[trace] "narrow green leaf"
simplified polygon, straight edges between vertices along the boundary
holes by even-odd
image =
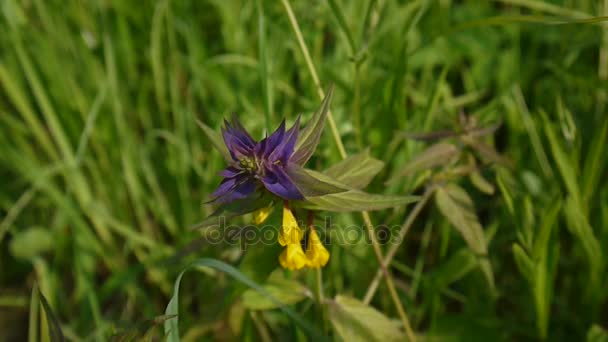
[[[557,164],[560,173],[570,195],[574,196],[575,200],[579,201],[580,192],[579,189],[577,171],[575,168],[577,164],[573,162],[562,146],[562,145],[553,129],[551,124],[543,112],[543,118],[545,122],[545,130],[553,156]]]
[[[421,171],[443,165],[447,165],[457,159],[460,154],[459,148],[452,144],[448,143],[439,142],[427,148],[416,156],[393,176],[389,181],[389,183],[409,174]]]
[[[244,284],[266,297],[276,305],[314,340],[324,341],[328,340],[302,317],[289,307],[282,303],[260,285],[252,280],[235,268],[219,260],[207,258],[202,258],[193,262],[180,273],[175,282],[173,295],[170,300],[165,311],[165,315],[179,315],[179,289],[183,275],[190,269],[198,267],[209,267],[225,273],[239,282]],[[179,316],[165,321],[164,326],[167,342],[180,342],[178,320]]]
[[[347,24],[345,16],[342,10],[339,6],[336,0],[329,0],[328,3],[338,22],[339,26],[346,37],[351,50],[351,54],[355,55],[356,49],[356,45],[352,34],[350,29]]]
[[[232,163],[232,158],[226,146],[220,133],[212,129],[201,121],[197,119],[196,121],[199,126],[203,131],[217,151],[221,153],[225,160]]]
[[[312,118],[300,132],[295,146],[294,153],[291,158],[291,162],[301,165],[304,165],[310,158],[314,152],[318,144],[326,121],[329,108],[333,93],[333,85],[328,90],[324,99],[321,104],[320,108],[316,111]]]
[[[516,264],[520,272],[528,282],[532,283],[534,282],[535,272],[534,273],[535,268],[533,262],[523,249],[518,244],[514,243],[512,246],[512,250]]]
[[[561,208],[562,203],[561,199],[557,198],[558,199],[553,200],[550,208],[545,211],[541,220],[540,225],[535,237],[532,252],[532,259],[536,260],[548,254],[549,240],[552,232],[555,227],[559,212]]]
[[[590,268],[589,273],[590,282],[589,286],[590,290],[589,292],[592,296],[600,294],[596,291],[601,291],[601,278],[603,267],[603,255],[601,246],[599,241],[594,234],[593,230],[584,214],[580,205],[571,195],[566,200],[564,207],[568,230],[579,240],[587,257]]]
[[[355,189],[364,189],[382,169],[385,163],[374,158],[369,155],[369,149],[365,149],[364,151],[350,156],[327,169],[323,173],[334,178],[340,182],[345,184]]]
[[[47,324],[48,324],[47,328],[50,335],[51,342],[61,342],[65,341],[65,339],[59,323],[50,306],[44,295],[39,291],[40,301],[41,303],[47,318]]]
[[[38,322],[39,320],[39,313],[40,301],[39,297],[40,295],[37,283],[34,283],[30,300],[29,324],[28,327],[28,342],[38,342],[39,326]]]
[[[590,143],[589,151],[585,159],[585,163],[583,169],[583,175],[581,178],[582,186],[582,195],[584,199],[589,200],[594,192],[598,190],[598,185],[600,176],[605,165],[606,156],[608,152],[606,145],[608,137],[608,120],[603,120],[603,124],[596,132]]]
[[[465,190],[455,184],[451,183],[444,187],[437,189],[435,197],[436,203],[440,211],[457,230],[461,235],[471,250],[480,256],[487,256],[487,242],[482,227],[479,222],[475,212],[473,202]],[[480,265],[492,290],[494,289],[494,283],[492,270],[489,261],[486,259],[480,261]]]
[[[305,202],[301,202],[299,206],[307,209],[314,210],[341,212],[365,211],[380,210],[395,207],[415,202],[419,200],[419,196],[396,196],[376,194],[372,194],[357,190],[349,190],[349,191],[321,196],[308,198]]]
[[[490,195],[494,194],[495,190],[494,186],[489,182],[481,175],[479,171],[473,171],[469,176],[469,178],[472,184],[479,190],[489,195]]]
[[[434,290],[440,291],[446,288],[451,284],[462,278],[478,266],[478,259],[474,253],[468,248],[462,248],[449,257],[448,261],[437,268],[436,270],[432,271],[428,280],[432,285]]]
[[[399,327],[399,323],[390,319],[374,308],[354,298],[341,295],[337,295],[334,300],[328,303],[330,313],[329,317],[337,335],[344,341],[354,342],[359,341],[365,342],[376,341],[380,342],[399,341],[405,341],[406,337]]]

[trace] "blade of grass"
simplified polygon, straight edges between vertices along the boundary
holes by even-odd
[[[166,308],[165,315],[175,315],[176,317],[165,321],[164,326],[166,337],[168,342],[176,342],[180,341],[179,334],[178,320],[179,316],[179,289],[182,278],[187,271],[193,268],[202,267],[209,267],[225,273],[241,283],[246,285],[274,303],[301,328],[312,338],[316,340],[323,341],[328,340],[308,322],[291,308],[283,304],[259,284],[255,282],[238,270],[230,265],[218,260],[209,258],[202,258],[193,262],[181,272],[175,282],[173,295]]]

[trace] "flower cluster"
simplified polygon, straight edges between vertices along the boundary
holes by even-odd
[[[302,247],[303,232],[299,226],[291,210],[284,204],[283,213],[282,226],[278,240],[281,246],[286,247],[279,257],[279,261],[282,267],[287,269],[294,270],[300,269],[304,267],[317,268],[325,266],[329,259],[329,253],[322,243],[315,229],[311,226],[308,235],[307,247],[305,253]]]
[[[271,135],[259,141],[255,141],[245,130],[236,118],[232,118],[231,122],[225,121],[222,135],[231,159],[231,164],[220,173],[224,178],[218,188],[213,194],[214,198],[212,202],[225,203],[233,202],[253,197],[256,192],[266,191],[284,201],[282,225],[278,240],[280,245],[286,247],[279,257],[280,265],[286,269],[297,270],[304,267],[317,268],[327,265],[329,253],[322,243],[316,231],[311,226],[308,236],[306,252],[302,248],[304,233],[298,225],[293,213],[288,206],[290,201],[305,200],[303,192],[290,175],[290,170],[300,164],[297,160],[301,161],[305,159],[294,149],[299,133],[299,118],[290,129],[286,130],[284,120],[280,125]],[[253,212],[253,223],[262,224],[269,217],[271,206],[265,206]]]
[[[230,218],[252,213],[254,224],[261,224],[267,219],[274,204],[283,203],[282,225],[278,241],[284,248],[278,262],[285,268],[294,270],[306,267],[317,268],[327,265],[329,254],[309,221],[307,235],[298,225],[293,210],[318,210],[342,212],[376,210],[394,207],[415,201],[415,196],[391,196],[367,193],[362,190],[382,168],[384,163],[371,157],[368,150],[356,154],[321,172],[305,169],[304,165],[311,157],[317,147],[328,114],[332,93],[331,87],[320,107],[301,130],[299,117],[291,128],[286,129],[284,120],[275,131],[261,140],[255,141],[236,118],[224,122],[221,136],[199,121],[201,128],[224,157],[229,165],[220,173],[223,178],[210,203],[219,205],[215,212],[197,226],[202,227],[215,224],[219,217]],[[306,249],[302,247],[306,235]]]

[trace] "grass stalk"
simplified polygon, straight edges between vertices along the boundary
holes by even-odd
[[[383,259],[382,252],[373,230],[373,226],[370,216],[368,212],[362,212],[363,219],[372,243],[373,249],[383,274],[393,302],[398,312],[407,335],[409,341],[416,341],[415,335],[411,327],[409,318],[402,305],[395,288],[392,277],[389,272]],[[304,41],[299,25],[288,0],[281,0],[284,6],[288,15],[291,25],[295,33],[301,50],[303,54],[310,73],[316,86],[319,97],[323,99],[325,95],[320,83],[316,70],[312,61],[306,44]],[[334,120],[331,110],[328,113],[328,121],[335,141],[342,159],[346,159],[347,155],[339,133]]]

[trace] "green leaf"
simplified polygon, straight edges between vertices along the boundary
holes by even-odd
[[[208,126],[201,121],[197,119],[196,121],[199,126],[215,148],[220,152],[226,161],[232,162],[232,158],[228,150],[220,133],[219,133]]]
[[[461,235],[471,250],[480,256],[487,256],[487,242],[482,227],[477,218],[474,208],[473,202],[465,190],[455,184],[451,183],[445,186],[436,190],[435,200],[440,211],[457,230]],[[494,289],[494,281],[491,266],[488,259],[480,260],[480,265],[492,290]]]
[[[334,165],[324,171],[324,174],[330,176],[354,189],[364,189],[382,169],[385,163],[372,157],[369,155],[369,149],[365,149],[364,151],[350,156]]]
[[[460,152],[459,148],[452,144],[440,142],[432,145],[417,155],[407,164],[403,168],[399,170],[397,174],[388,181],[390,182],[409,174],[425,170],[450,163],[459,156]]]
[[[272,274],[263,288],[271,295],[282,303],[287,305],[296,303],[306,298],[311,296],[311,292],[304,286],[298,282],[292,279],[286,279],[281,270]],[[267,297],[256,291],[249,289],[244,292],[242,296],[242,302],[245,307],[251,310],[265,310],[274,309],[279,307],[276,302],[274,302]]]
[[[287,169],[287,173],[301,193],[307,198],[342,192],[349,190],[349,187],[343,184],[329,176],[316,171],[306,169],[296,164],[291,164]]]
[[[49,304],[42,292],[39,292],[40,300],[46,316],[47,326],[51,342],[61,342],[65,341],[65,339],[58,320],[54,314],[52,309]]]
[[[405,341],[406,337],[399,327],[399,324],[385,316],[374,308],[354,298],[341,295],[337,295],[334,300],[328,303],[330,315],[329,316],[336,333],[344,341],[353,342],[360,341],[364,342],[375,341],[385,342],[394,341]]]
[[[200,267],[207,267],[212,268],[227,274],[239,282],[244,284],[265,296],[289,317],[313,339],[323,341],[327,340],[324,336],[302,317],[292,309],[282,303],[260,285],[252,280],[241,272],[230,265],[218,260],[209,258],[202,258],[193,262],[180,273],[175,282],[173,295],[170,300],[165,311],[165,315],[179,315],[179,289],[183,275],[190,269]],[[164,324],[165,333],[167,342],[180,342],[178,321],[178,317],[166,320]]]
[[[16,258],[26,260],[31,260],[35,257],[45,252],[52,250],[53,246],[53,233],[48,229],[38,227],[34,227],[23,231],[18,231],[10,242],[9,248],[12,255]]]
[[[572,196],[568,196],[565,203],[565,213],[568,229],[578,240],[581,243],[586,255],[590,266],[589,275],[590,279],[589,290],[590,295],[599,295],[598,291],[601,291],[601,278],[603,266],[602,264],[603,256],[602,249],[599,240],[596,238],[587,218],[583,213],[580,203],[575,200]]]
[[[434,290],[442,290],[462,278],[478,266],[478,259],[474,253],[468,248],[462,248],[449,257],[448,261],[440,266],[430,274],[429,282],[432,284]]]
[[[520,272],[528,282],[533,283],[534,280],[535,270],[534,264],[530,258],[519,244],[514,243],[512,246],[512,250],[516,264]]]
[[[476,188],[485,193],[489,195],[495,194],[494,193],[495,189],[493,185],[489,182],[481,175],[479,171],[473,171],[469,176],[469,178],[471,182]]]
[[[608,342],[608,331],[600,326],[596,324],[593,324],[587,333],[586,340],[588,342]]]
[[[376,194],[372,194],[357,190],[348,190],[350,191],[316,197],[312,197],[298,204],[300,207],[312,210],[340,212],[366,211],[379,210],[395,207],[418,201],[419,196],[396,196]]]
[[[553,156],[557,164],[558,168],[569,194],[575,197],[575,200],[579,201],[580,192],[579,190],[577,170],[575,168],[578,164],[573,162],[571,158],[563,148],[548,119],[543,115],[545,122],[544,126]]]
[[[596,132],[589,146],[590,146],[589,151],[586,157],[583,169],[583,176],[581,177],[582,185],[582,192],[583,198],[589,200],[594,192],[598,190],[598,185],[600,176],[605,165],[603,161],[608,152],[606,149],[606,142],[608,138],[608,120],[603,120],[603,124]]]
[[[312,118],[300,132],[295,146],[294,153],[291,158],[290,161],[296,164],[303,165],[308,161],[314,152],[320,140],[321,134],[323,130],[329,109],[330,104],[333,93],[333,85],[328,90],[324,99],[321,104],[320,108],[316,111]]]

